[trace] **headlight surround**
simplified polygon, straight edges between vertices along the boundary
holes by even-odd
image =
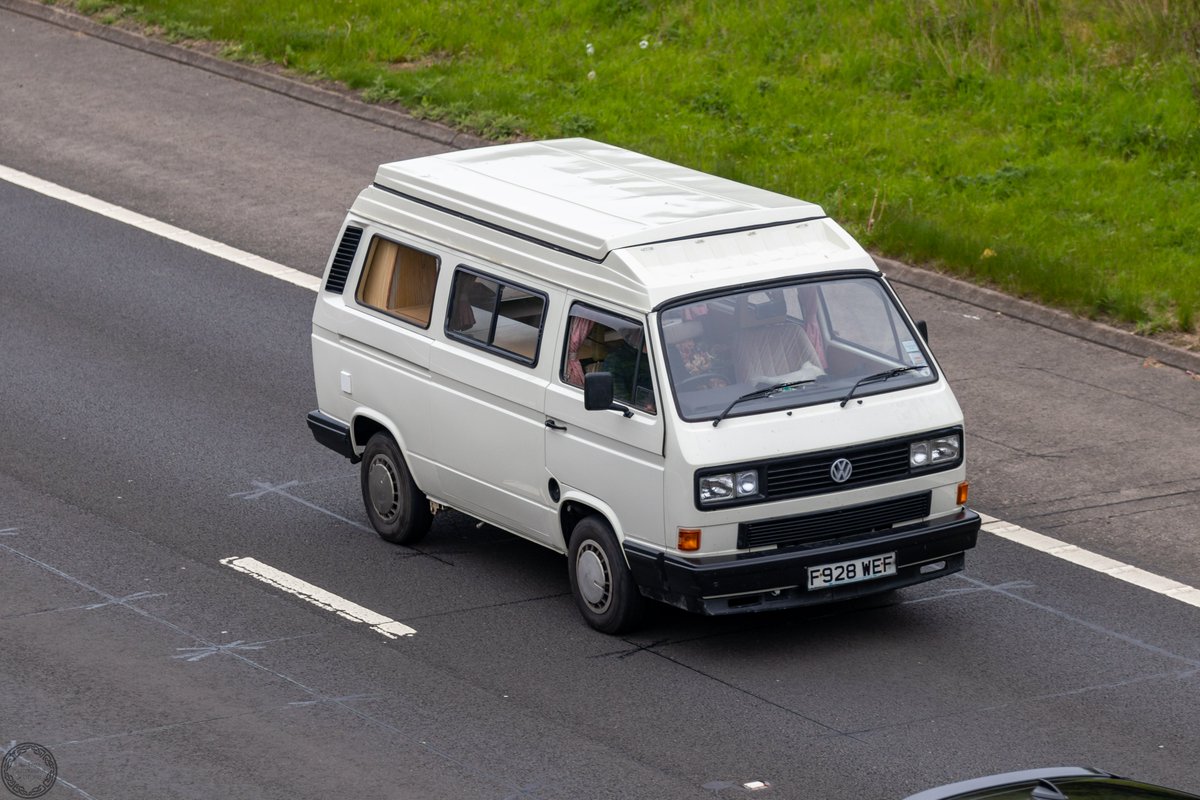
[[[910,443],[910,467],[915,470],[940,466],[960,461],[962,452],[960,434],[952,434],[925,440],[917,441]]]
[[[698,478],[698,495],[701,504],[708,505],[733,500],[759,496],[759,475],[757,470],[744,470],[736,472],[703,475]]]

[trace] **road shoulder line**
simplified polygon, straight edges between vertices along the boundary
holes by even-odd
[[[1104,574],[1196,607],[1200,607],[1200,590],[1182,583],[1030,530],[1008,522],[981,514],[983,522],[982,530],[1021,545],[1086,568]]]
[[[320,287],[319,277],[308,274],[141,214],[2,165],[0,165],[0,179],[21,187],[117,221],[295,285],[315,291]]]

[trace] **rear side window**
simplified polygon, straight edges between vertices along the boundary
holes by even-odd
[[[540,292],[460,267],[455,273],[448,310],[447,331],[451,337],[529,365],[536,363],[546,309],[546,296]]]
[[[429,327],[438,271],[438,257],[380,237],[374,237],[369,248],[363,273],[355,296],[358,302],[424,328]]]

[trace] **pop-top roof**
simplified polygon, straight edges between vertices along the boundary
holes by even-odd
[[[591,140],[577,138],[495,146],[417,158],[379,166],[376,185],[442,208],[591,259],[602,260],[611,250],[718,232],[771,225],[826,216],[819,206]]]

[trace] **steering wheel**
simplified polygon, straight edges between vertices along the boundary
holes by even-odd
[[[718,373],[710,372],[690,376],[677,384],[676,389],[681,392],[694,390],[698,388],[712,388],[710,384],[713,379],[719,380],[723,386],[727,386],[728,382],[727,377]],[[702,382],[710,382],[702,386]]]

